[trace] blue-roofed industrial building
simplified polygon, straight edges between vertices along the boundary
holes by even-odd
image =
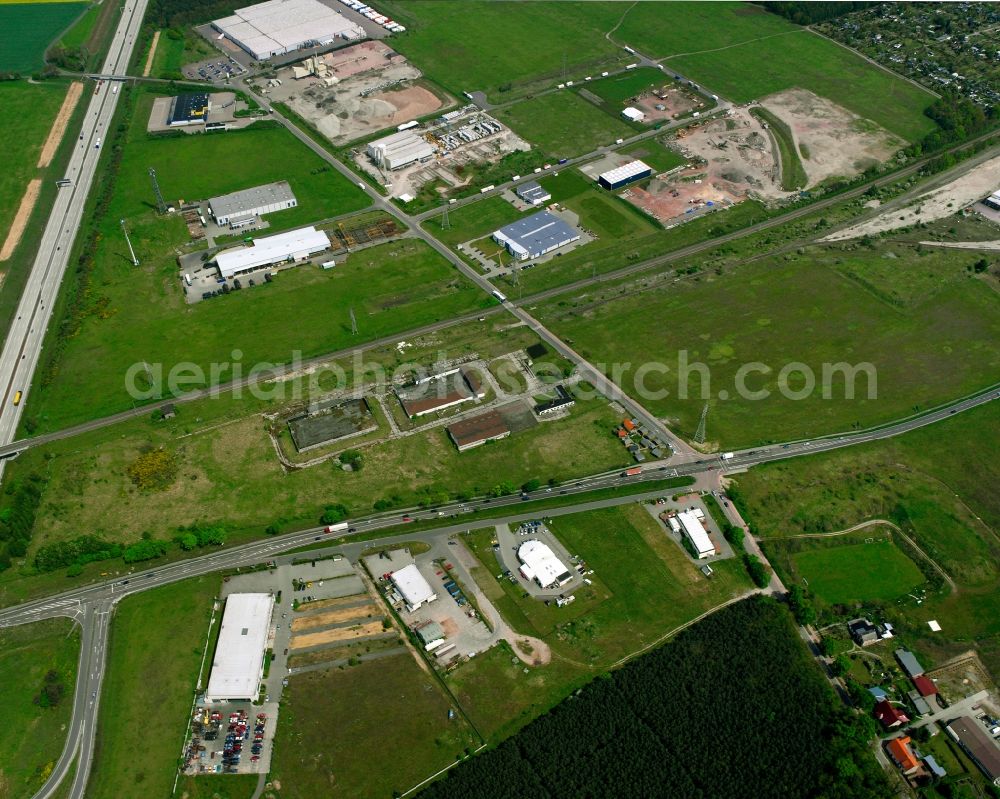
[[[547,211],[543,211],[519,220],[492,233],[493,240],[505,247],[516,260],[526,260],[539,257],[547,253],[579,240],[580,236],[579,232],[567,223]]]

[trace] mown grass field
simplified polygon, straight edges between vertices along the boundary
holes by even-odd
[[[211,57],[217,52],[202,37],[190,30],[179,31],[174,29],[161,30],[150,74],[156,76],[169,79],[181,77],[182,66]]]
[[[447,719],[451,703],[434,680],[419,667],[408,652],[350,667],[313,672],[291,677],[283,699],[270,778],[281,783],[281,799],[311,799],[318,796],[336,797],[387,796],[401,793],[451,763],[464,752],[478,746],[478,740],[461,718]],[[387,749],[387,734],[391,735],[391,754]]]
[[[0,171],[0,247],[6,238],[9,229],[30,180],[38,175],[38,159],[49,131],[68,89],[68,84],[61,82],[48,82],[37,84],[10,81],[0,83],[0,105],[7,116],[5,126],[9,144],[4,169]],[[2,16],[0,17],[0,36],[2,36]],[[0,6],[0,16],[4,7]]]
[[[646,163],[658,172],[664,172],[687,163],[687,159],[676,151],[655,140],[644,140],[624,148],[620,152],[628,154]]]
[[[497,582],[498,563],[490,545],[492,530],[475,531],[465,538],[484,566],[473,575],[516,632],[542,637],[553,649],[552,662],[525,675],[520,668],[510,668],[502,650],[462,666],[447,679],[464,707],[489,738],[503,737],[618,660],[640,650],[703,611],[751,588],[740,562],[728,561],[712,564],[716,574],[706,579],[641,505],[634,504],[554,518],[549,526],[563,544],[594,570],[593,585],[573,592],[579,600],[564,608],[551,608],[522,596],[523,591],[507,581]]]
[[[638,68],[615,75],[588,82],[579,87],[600,97],[618,111],[625,105],[627,100],[649,89],[661,87],[673,81],[664,71],[650,67],[638,67]]]
[[[930,93],[875,66],[845,48],[759,8],[743,3],[677,3],[637,3],[631,7],[613,37],[651,57],[664,58],[668,73],[673,70],[734,102],[743,103],[792,87],[805,88],[827,98],[909,140],[918,140],[935,128],[934,123],[922,113],[934,99]]]
[[[144,795],[167,796],[171,791],[206,640],[213,602],[222,581],[217,574],[188,580],[128,597],[117,606],[112,624],[106,673],[103,685],[94,759],[87,794],[95,799],[114,799],[135,794],[138,785]],[[181,623],[165,625],[151,620],[169,618]],[[212,661],[207,657],[205,681]]]
[[[829,604],[845,604],[864,601],[889,601],[897,599],[924,582],[924,577],[913,561],[886,539],[878,539],[870,543],[859,543],[805,550],[792,556],[798,573],[808,584],[809,590]]]
[[[71,717],[80,641],[78,629],[68,619],[61,618],[0,629],[0,683],[3,687],[4,701],[4,722],[0,736],[0,794],[7,799],[28,799],[39,789],[57,761],[65,742],[65,731]],[[50,670],[56,671],[66,691],[56,707],[41,708],[33,701],[45,684],[45,675]]]
[[[570,79],[602,71],[622,61],[628,55],[603,35],[617,23],[623,11],[615,4],[579,2],[542,3],[484,2],[480,0],[458,3],[443,0],[415,3],[388,0],[379,7],[381,11],[407,26],[407,32],[393,38],[393,47],[408,57],[431,78],[458,96],[465,91],[484,90],[495,103],[539,85],[562,82],[564,66]]]
[[[60,40],[60,44],[68,48],[83,46],[90,38],[103,8],[102,4],[92,4],[87,10]]]
[[[591,151],[602,145],[612,145],[619,138],[628,138],[637,132],[623,121],[604,111],[571,91],[562,91],[532,98],[495,112],[497,119],[507,125],[516,133],[554,159],[575,157]]]
[[[646,406],[668,419],[682,436],[694,433],[705,401],[710,401],[708,440],[726,448],[805,437],[888,421],[992,384],[1000,364],[1000,314],[993,289],[966,270],[970,257],[887,247],[868,251],[813,248],[798,256],[762,260],[713,277],[644,289],[632,283],[611,286],[578,299],[560,298],[539,310],[542,321],[594,363],[622,364],[627,390],[649,398]],[[842,373],[829,372],[828,391],[823,390],[823,364],[871,364],[875,371],[875,398],[870,398],[868,377],[860,372],[850,399]],[[920,280],[924,290],[904,303],[886,299],[911,280]],[[816,378],[814,390],[808,393],[801,372],[780,374],[787,364],[804,363]],[[640,387],[634,376],[643,363],[653,364]],[[736,373],[746,364],[763,364],[746,373],[742,390]],[[890,259],[897,267],[892,271],[881,266]],[[685,362],[705,367],[681,368]]]
[[[45,50],[87,7],[81,2],[34,2],[30,3],[0,3],[0,70],[27,73],[43,67]]]
[[[994,403],[890,440],[853,447],[847,450],[758,467],[739,477],[735,492],[745,516],[765,539],[765,551],[779,555],[772,561],[781,570],[785,551],[797,556],[781,538],[799,533],[835,531],[870,519],[887,518],[902,526],[922,550],[954,578],[959,590],[942,589],[918,606],[908,603],[893,614],[907,635],[913,636],[932,661],[954,655],[974,642],[996,677],[1000,675],[1000,505],[995,488],[1000,478],[1000,408]],[[849,593],[860,594],[861,580],[854,584],[847,573],[843,584]],[[941,633],[930,633],[925,621],[936,618],[943,628]]]

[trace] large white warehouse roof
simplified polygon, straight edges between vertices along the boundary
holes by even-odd
[[[295,259],[300,259],[327,249],[330,243],[326,233],[313,227],[308,227],[254,240],[251,245],[231,249],[218,253],[215,259],[222,277],[228,278],[247,270]]]
[[[364,30],[318,0],[267,0],[269,1],[235,10],[234,15],[213,21],[214,27],[259,60],[292,51],[313,43],[326,43],[339,36],[350,39],[364,37]]]
[[[535,579],[542,588],[554,585],[561,586],[570,580],[572,575],[564,564],[557,558],[548,545],[538,540],[530,540],[525,542],[518,548],[517,555],[522,564],[521,571],[527,579]]]
[[[211,673],[205,697],[208,702],[229,699],[255,699],[258,693],[273,604],[273,596],[263,593],[234,593],[227,599]]]
[[[708,557],[716,553],[716,549],[698,516],[692,511],[682,511],[676,515],[684,531],[694,548],[699,558]]]
[[[436,595],[429,584],[420,572],[415,564],[410,564],[397,571],[391,573],[391,579],[409,607],[416,608],[425,603],[436,599]]]

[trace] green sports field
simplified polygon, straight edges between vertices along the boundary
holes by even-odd
[[[43,2],[39,3],[0,3],[0,71],[30,72],[42,67],[46,48],[87,8],[83,2]]]
[[[888,540],[880,539],[871,543],[861,543],[808,550],[794,554],[793,559],[799,575],[807,583],[809,590],[829,604],[845,604],[864,601],[890,601],[896,599],[924,582],[924,576],[913,562]]]

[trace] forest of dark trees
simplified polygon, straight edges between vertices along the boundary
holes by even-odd
[[[884,799],[893,795],[865,743],[876,734],[870,719],[845,708],[835,696],[799,638],[788,610],[773,599],[757,596],[722,610],[682,633],[674,641],[608,675],[602,676],[495,748],[468,760],[419,794],[420,799],[446,799],[475,796],[479,799],[553,799],[565,797],[669,797],[673,799],[771,798]]]
[[[174,28],[179,29],[187,25],[198,24],[230,15],[236,9],[252,4],[252,0],[182,0],[151,0],[145,22],[157,28]]]
[[[826,21],[849,13],[853,11],[859,10],[878,4],[875,2],[764,2],[763,6],[769,11],[800,25],[808,25]]]

